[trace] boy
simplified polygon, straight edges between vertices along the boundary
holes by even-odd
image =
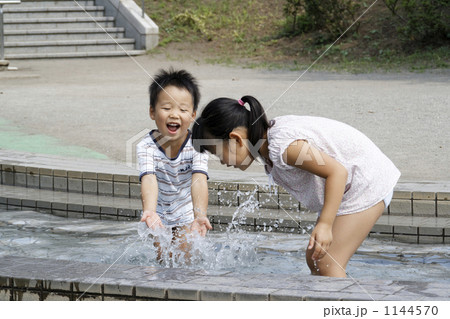
[[[167,71],[162,70],[157,74],[149,88],[150,94],[150,118],[155,121],[157,129],[150,132],[137,146],[137,155],[139,162],[143,213],[141,221],[145,221],[148,227],[154,230],[167,227],[172,230],[173,241],[178,240],[180,244],[179,248],[184,251],[190,250],[184,235],[193,231],[198,232],[201,236],[205,236],[208,229],[212,228],[206,214],[208,202],[207,171],[208,157],[195,151],[192,144],[189,126],[194,121],[200,97],[198,86],[195,78],[189,73],[183,70],[175,71],[171,69]],[[157,243],[159,259],[162,254]]]

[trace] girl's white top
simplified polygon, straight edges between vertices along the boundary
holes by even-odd
[[[313,147],[337,160],[347,169],[348,177],[344,194],[337,215],[351,214],[366,210],[381,201],[392,191],[400,176],[400,172],[386,155],[366,136],[356,129],[346,124],[333,120],[319,117],[303,116],[291,116],[278,117],[271,121],[271,126],[268,130],[269,155],[274,167],[266,166],[266,172],[271,175],[276,183],[283,187],[303,205],[309,209],[320,213],[324,204],[325,184],[325,179],[304,170],[286,164],[283,160],[283,154],[288,146],[298,140],[306,141]],[[316,160],[320,163],[320,154],[315,154]]]

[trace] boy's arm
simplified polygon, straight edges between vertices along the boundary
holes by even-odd
[[[191,230],[196,230],[201,236],[205,236],[208,229],[213,229],[207,217],[208,195],[207,176],[202,173],[194,173],[192,176],[191,192],[192,200],[194,211],[194,221],[191,227]]]
[[[142,201],[143,213],[141,220],[142,222],[146,221],[148,228],[155,229],[159,227],[163,227],[162,223],[159,217],[156,212],[157,203],[158,195],[158,185],[156,177],[154,174],[147,174],[142,177],[141,182],[141,197]]]

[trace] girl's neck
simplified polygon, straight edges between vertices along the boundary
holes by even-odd
[[[259,149],[259,153],[266,162],[269,161],[270,161],[269,151],[268,146],[267,131],[266,131],[263,136],[264,143],[263,141],[263,143]]]

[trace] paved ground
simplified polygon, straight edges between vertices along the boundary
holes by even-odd
[[[250,70],[212,65],[200,65],[192,61],[169,61],[162,57],[143,56],[135,58],[107,58],[85,59],[12,61],[11,66],[19,67],[19,71],[0,72],[0,148],[14,150],[89,158],[108,158],[115,161],[126,161],[126,141],[143,130],[155,127],[148,116],[148,86],[154,73],[162,67],[186,68],[199,79],[202,94],[201,107],[213,98],[220,96],[239,97],[248,93],[258,97],[268,111],[269,118],[284,114],[299,114],[323,116],[343,121],[363,131],[393,160],[402,172],[401,181],[450,181],[450,172],[448,168],[450,149],[449,112],[450,90],[449,71],[421,73],[349,75],[335,74],[319,72],[307,73],[280,98],[282,94],[303,72]],[[250,168],[251,173],[264,174],[260,165]],[[213,161],[210,168],[226,170]]]
[[[262,301],[266,300],[277,301],[328,301],[428,301],[423,306],[429,306],[431,301],[450,301],[450,294],[447,283],[437,282],[425,282],[382,280],[361,280],[360,282],[350,278],[335,278],[315,276],[276,274],[238,274],[226,271],[191,270],[159,267],[93,263],[11,256],[0,256],[0,300],[6,301],[71,300],[159,300]],[[437,311],[444,318],[449,309],[442,304]],[[373,305],[371,311],[382,312]],[[360,313],[351,315],[360,318]]]

